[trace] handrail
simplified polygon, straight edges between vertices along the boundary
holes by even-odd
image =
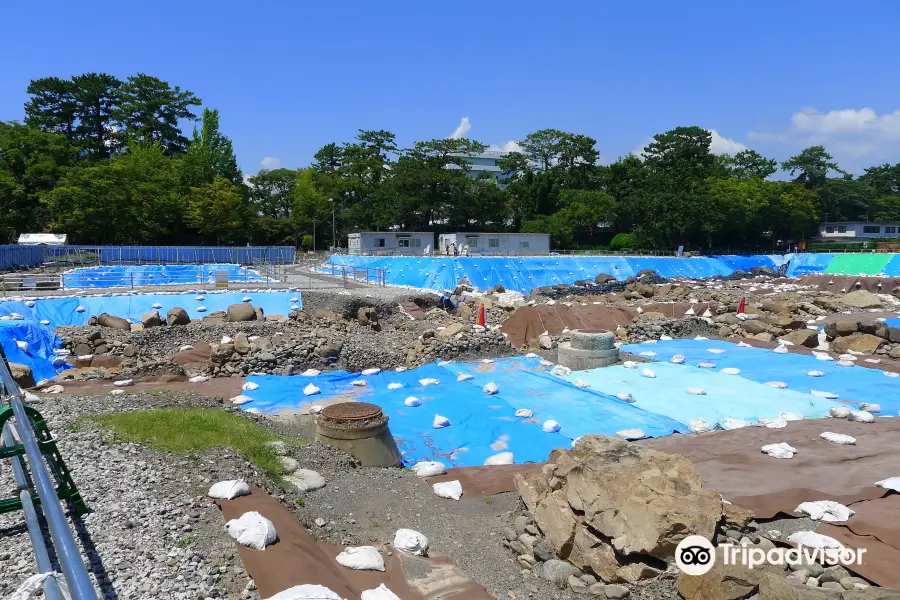
[[[76,600],[99,600],[67,522],[42,454],[22,401],[22,395],[8,367],[5,356],[0,353],[0,379],[18,425],[16,429],[23,446],[36,491],[46,518],[55,550],[72,598]]]

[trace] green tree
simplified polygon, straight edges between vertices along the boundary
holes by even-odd
[[[74,129],[76,124],[79,107],[75,97],[76,88],[73,81],[56,77],[47,77],[30,81],[26,92],[32,96],[25,105],[26,123],[30,126],[45,132],[64,134],[71,140],[75,139]]]
[[[186,223],[211,243],[221,245],[241,243],[247,240],[252,230],[252,214],[247,201],[239,189],[230,181],[222,177],[216,177],[210,185],[190,188],[185,216]]]
[[[740,152],[732,156],[725,156],[724,161],[729,176],[734,178],[743,180],[755,178],[765,179],[775,173],[778,168],[778,162],[773,159],[767,159],[754,150],[749,149]]]
[[[799,154],[782,163],[781,167],[795,177],[794,181],[802,184],[809,189],[819,189],[825,182],[829,172],[833,171],[845,175],[833,158],[822,146],[813,146],[805,149]]]
[[[555,216],[559,220],[567,224],[576,244],[595,245],[598,241],[596,237],[602,229],[608,227],[615,221],[615,199],[604,191],[596,190],[562,190],[559,195],[559,200],[562,207]]]
[[[169,155],[180,155],[187,149],[188,141],[179,127],[179,119],[197,120],[192,108],[201,105],[201,100],[191,92],[181,90],[179,86],[171,87],[167,82],[142,73],[129,77],[119,90],[119,104],[112,113],[116,122],[126,137],[141,142],[159,142]]]
[[[293,216],[294,196],[294,188],[298,178],[298,171],[282,168],[271,170],[260,170],[258,174],[249,178],[250,188],[250,198],[256,210],[260,215],[272,217],[278,219],[289,219]]]
[[[200,128],[194,128],[192,139],[182,159],[182,167],[184,183],[188,187],[195,187],[211,183],[217,177],[223,177],[242,190],[245,186],[242,173],[238,166],[231,140],[219,131],[219,111],[205,108],[202,115]]]
[[[327,196],[317,187],[317,180],[323,176],[311,167],[296,172],[293,190],[293,220],[296,234],[309,232],[311,238],[309,248],[315,250],[312,246],[313,239],[318,247],[322,247],[325,241],[324,230],[321,226],[325,223],[332,210],[332,204]]]
[[[0,243],[15,239],[21,233],[43,231],[49,219],[48,215],[40,201],[41,196],[54,188],[64,168],[77,162],[77,154],[64,135],[43,132],[36,128],[12,122],[6,123],[0,122]]]
[[[311,166],[320,173],[327,175],[333,175],[337,173],[341,167],[343,160],[343,150],[340,145],[332,142],[322,147],[314,156],[315,160]]]

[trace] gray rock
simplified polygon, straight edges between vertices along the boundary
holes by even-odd
[[[301,492],[305,492],[323,488],[326,484],[326,480],[320,474],[315,471],[303,469],[299,469],[292,474],[284,476],[284,480],[294,486]]]
[[[544,563],[541,568],[541,577],[545,580],[553,583],[561,589],[565,588],[568,584],[568,578],[573,575],[578,576],[582,575],[581,571],[569,563],[561,560],[553,559]]]
[[[514,525],[516,536],[526,533],[526,528],[532,520],[528,517],[519,515],[515,520]]]
[[[542,562],[546,562],[557,557],[552,547],[549,543],[542,539],[537,539],[533,546],[533,553],[536,559]]]
[[[628,598],[630,594],[630,590],[626,586],[617,584],[606,585],[604,592],[609,600],[615,600]]]

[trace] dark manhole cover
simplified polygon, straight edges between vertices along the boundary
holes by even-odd
[[[382,411],[380,407],[371,403],[355,402],[347,402],[330,405],[326,407],[321,411],[321,415],[328,419],[343,421],[349,421],[373,419],[382,416]]]

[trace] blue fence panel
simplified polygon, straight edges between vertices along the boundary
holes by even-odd
[[[295,248],[291,246],[208,247],[200,246],[99,246],[77,245],[53,246],[29,246],[9,245],[0,247],[0,270],[34,266],[51,259],[63,259],[77,256],[79,263],[90,263],[95,261],[99,264],[140,263],[175,264],[225,263],[250,264],[258,261],[276,264],[289,264],[294,262]]]
[[[42,256],[41,247],[37,246],[0,245],[0,271],[5,270],[10,270],[16,268],[30,267],[40,265],[42,261]]]

